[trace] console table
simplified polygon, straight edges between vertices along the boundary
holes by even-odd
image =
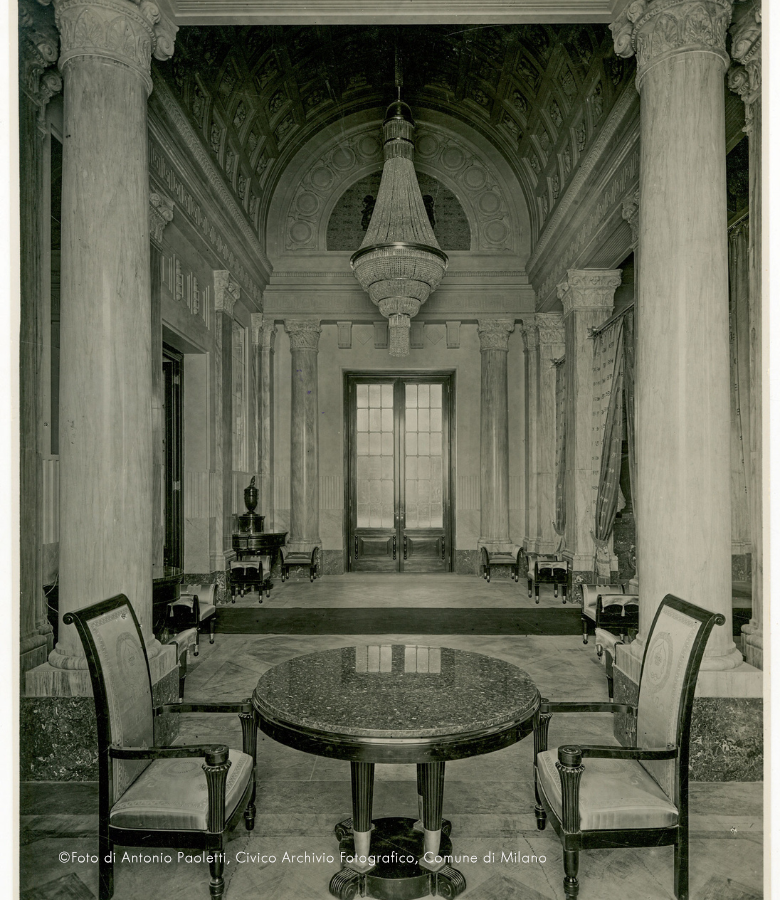
[[[297,657],[269,669],[260,679],[252,697],[260,728],[271,738],[305,752],[350,761],[352,784],[352,817],[336,824],[335,834],[348,861],[331,879],[329,889],[333,897],[350,900],[357,894],[387,900],[424,897],[432,893],[453,898],[466,889],[465,877],[441,858],[452,853],[449,822],[442,819],[445,762],[490,752],[513,744],[531,732],[540,701],[539,692],[527,674],[507,662],[476,653],[447,648],[384,644],[341,648]],[[417,767],[420,818],[405,817],[371,818],[375,763],[415,763]]]

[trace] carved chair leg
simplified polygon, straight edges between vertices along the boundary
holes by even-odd
[[[678,832],[678,839],[674,846],[674,893],[677,900],[688,900],[688,841],[687,828],[684,832],[681,828]]]
[[[194,656],[198,657],[199,653],[199,645],[200,627],[200,623],[196,621],[195,628],[195,639]]]
[[[256,795],[256,772],[257,724],[256,713],[239,713],[242,729],[242,748],[244,752],[251,756],[253,760],[252,787],[251,795],[244,813],[246,831],[252,831],[255,825],[256,807],[255,803]]]
[[[579,883],[577,878],[579,859],[579,850],[564,850],[564,871],[565,875],[563,883],[565,894],[567,900],[576,900],[579,889]]]
[[[583,644],[588,644],[588,627],[587,620],[583,615],[582,620],[582,630]]]
[[[212,859],[209,865],[211,879],[209,884],[210,896],[215,900],[219,900],[223,897],[225,886],[223,874],[224,872],[224,851],[222,846],[219,851],[213,852],[211,854]]]
[[[99,900],[110,900],[114,891],[113,864],[113,856],[114,844],[102,830],[99,836]]]
[[[215,633],[216,617],[213,613],[209,621],[209,627],[210,643],[213,644],[215,637]]]
[[[537,713],[534,723],[534,784],[536,804],[535,811],[537,826],[537,830],[544,830],[546,823],[546,812],[541,802],[538,785],[537,757],[539,753],[543,752],[547,749],[548,731],[551,714],[547,713]]]

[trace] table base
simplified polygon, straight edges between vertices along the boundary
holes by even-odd
[[[419,866],[417,861],[424,853],[423,832],[414,827],[416,820],[406,817],[386,817],[373,820],[374,829],[371,835],[371,857],[389,857],[388,861],[380,860],[370,872],[362,874],[351,868],[348,862],[331,880],[329,888],[331,895],[342,900],[351,900],[358,894],[380,900],[410,900],[430,896],[455,898],[466,889],[465,876],[447,864],[435,874]],[[352,835],[352,821],[348,819],[335,826],[340,852],[345,857],[354,856],[354,843]],[[452,845],[449,837],[451,822],[443,820],[439,856],[452,855]]]

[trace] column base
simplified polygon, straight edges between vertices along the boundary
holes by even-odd
[[[750,665],[754,666],[759,669],[763,669],[763,635],[762,626],[751,624],[743,626],[742,631],[744,646],[744,653],[746,662]]]

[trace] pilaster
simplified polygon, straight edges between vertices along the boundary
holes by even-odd
[[[272,320],[270,321],[261,313],[253,313],[251,317],[254,360],[256,416],[255,414],[257,459],[255,467],[259,477],[259,512],[266,516],[267,529],[270,530],[273,521],[274,437],[274,423],[273,408],[274,388],[273,384],[274,370],[273,357],[277,330]]]
[[[525,427],[525,495],[526,499],[524,545],[526,551],[533,553],[538,551],[539,534],[538,529],[538,487],[539,475],[537,454],[538,450],[537,434],[539,410],[539,338],[534,315],[523,319],[521,329],[524,351],[525,389],[524,393]]]

